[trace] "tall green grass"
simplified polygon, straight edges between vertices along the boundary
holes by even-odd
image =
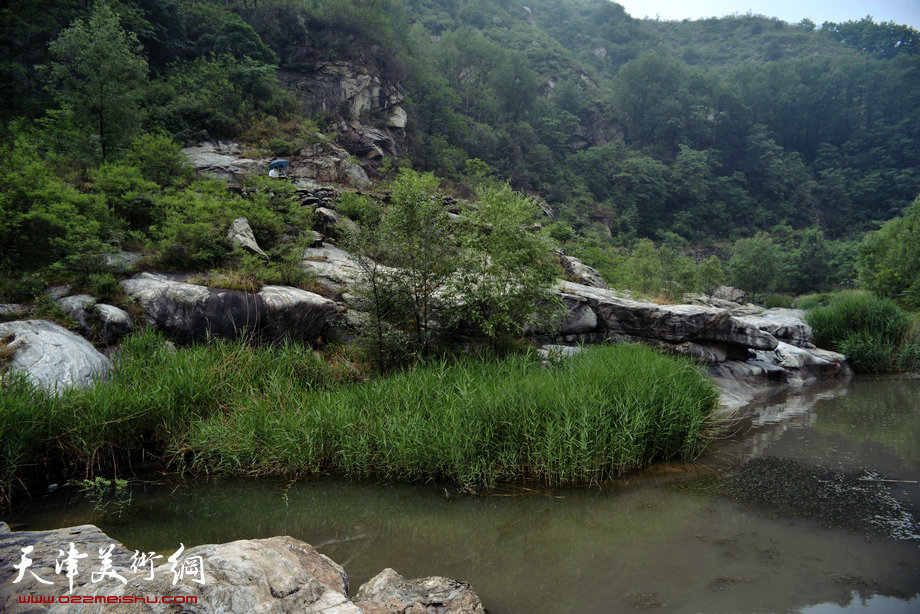
[[[816,344],[846,354],[855,371],[871,373],[915,370],[920,368],[920,327],[917,323],[917,316],[912,316],[900,308],[894,301],[863,292],[850,291],[838,294],[827,306],[814,309],[807,314],[807,321],[812,326]]]
[[[275,474],[306,475],[326,473],[394,479],[441,478],[468,485],[491,485],[500,481],[525,479],[568,484],[597,482],[659,459],[695,456],[705,444],[718,398],[714,387],[691,362],[664,356],[641,346],[610,346],[589,348],[576,358],[544,366],[536,355],[518,355],[504,359],[474,358],[432,363],[386,378],[361,383],[348,363],[327,361],[303,346],[251,348],[239,343],[220,342],[176,351],[155,333],[140,333],[129,338],[111,380],[50,398],[16,377],[4,381],[0,406],[0,444],[3,466],[0,478],[7,494],[18,479],[27,480],[46,466],[62,467],[69,477],[88,477],[101,471],[127,471],[128,461],[148,454],[193,470],[259,475]]]

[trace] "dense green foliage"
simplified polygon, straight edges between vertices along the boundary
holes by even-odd
[[[879,230],[869,234],[859,246],[858,266],[861,285],[883,296],[893,298],[908,308],[916,310],[920,309],[920,196],[901,216],[888,221]]]
[[[346,238],[346,247],[355,255],[364,275],[352,290],[352,305],[369,314],[361,329],[369,357],[380,371],[402,362],[424,358],[442,350],[454,334],[488,338],[494,349],[505,346],[532,325],[543,324],[543,330],[552,330],[560,303],[550,290],[560,271],[549,240],[527,228],[536,218],[538,209],[534,201],[512,190],[508,185],[486,180],[477,190],[477,203],[467,206],[464,217],[452,223],[445,209],[436,176],[402,168],[392,182],[389,203],[378,208],[367,196],[343,195],[339,207],[357,221]]]
[[[807,314],[807,322],[813,327],[815,344],[844,353],[856,372],[879,372],[908,371],[920,368],[920,326],[892,300],[861,292],[848,292],[837,295],[827,306],[814,309]]]
[[[136,227],[163,222],[147,200],[145,185],[132,180],[86,195],[87,164],[100,159],[119,164],[129,142],[140,135],[168,133],[181,143],[208,138],[245,138],[275,155],[290,155],[304,140],[293,95],[280,86],[275,71],[315,60],[357,62],[406,88],[408,157],[400,162],[450,178],[466,191],[485,174],[508,179],[514,188],[539,193],[560,215],[548,233],[559,245],[602,271],[611,283],[630,285],[641,292],[676,297],[682,290],[712,285],[696,279],[695,266],[715,253],[728,280],[743,284],[742,253],[752,245],[727,243],[766,231],[778,252],[774,271],[751,290],[800,293],[853,283],[854,237],[897,214],[920,192],[920,113],[916,104],[920,67],[914,29],[870,21],[793,25],[758,16],[674,22],[632,19],[619,5],[603,0],[533,0],[527,8],[491,0],[468,1],[392,0],[345,2],[117,0],[77,3],[67,0],[12,1],[2,10],[0,73],[7,78],[0,118],[7,123],[2,142],[20,152],[10,157],[14,173],[42,172],[22,156],[55,157],[55,170],[33,212],[19,204],[17,228],[48,226],[48,239],[34,249],[55,262],[86,242],[119,243],[97,229],[107,227],[103,206]],[[214,263],[221,255],[198,228],[188,266]],[[343,108],[328,110],[309,125],[320,129],[348,115]],[[4,245],[6,269],[32,261]],[[689,263],[681,258],[700,243],[712,246]],[[48,207],[56,207],[71,221],[52,220]],[[162,172],[146,179],[162,186],[169,182]],[[144,175],[146,163],[129,159]],[[123,167],[115,166],[106,174],[113,179]],[[23,134],[32,150],[23,155]],[[208,209],[196,195],[196,209]]]
[[[176,352],[160,336],[147,332],[127,338],[111,381],[49,397],[17,377],[0,381],[0,432],[3,490],[8,495],[15,481],[46,473],[49,466],[69,475],[124,469],[123,462],[145,454],[195,469],[236,473],[304,475],[332,472],[346,475],[412,479],[444,478],[462,484],[493,484],[497,481],[532,479],[555,483],[593,483],[658,459],[695,456],[711,429],[717,395],[713,386],[694,365],[638,346],[595,347],[574,359],[543,367],[538,357],[519,355],[504,359],[467,359],[449,363],[436,362],[392,377],[354,384],[355,372],[347,361],[326,361],[304,346],[250,348],[240,344],[220,342]]]

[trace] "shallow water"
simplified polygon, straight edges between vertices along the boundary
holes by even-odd
[[[92,522],[129,547],[169,554],[179,546],[285,534],[308,541],[347,569],[353,589],[387,566],[406,576],[445,575],[471,583],[490,612],[604,612],[637,609],[674,612],[737,612],[798,611],[821,614],[841,611],[920,612],[920,539],[895,540],[778,512],[776,507],[730,499],[720,494],[722,481],[748,459],[765,456],[793,459],[836,472],[875,470],[896,499],[916,518],[920,503],[920,461],[920,378],[857,379],[847,387],[820,387],[759,407],[753,415],[748,433],[718,442],[696,463],[663,464],[603,487],[551,490],[509,486],[487,497],[462,494],[438,484],[366,484],[327,479],[292,484],[264,481],[167,479],[159,483],[136,483],[129,513],[121,520],[102,517],[71,491],[34,499],[7,519],[15,529],[42,529]]]

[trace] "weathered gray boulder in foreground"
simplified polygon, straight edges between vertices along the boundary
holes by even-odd
[[[259,292],[253,294],[239,291],[218,289],[182,282],[160,274],[143,273],[121,282],[126,294],[144,308],[148,324],[163,331],[178,341],[185,343],[214,337],[228,339],[246,336],[272,341],[288,338],[310,342],[317,340],[336,319],[339,311],[334,302],[319,295],[296,288],[283,286],[266,286]]]
[[[55,323],[42,320],[25,320],[5,323],[0,323],[0,339],[13,336],[7,346],[14,351],[10,364],[11,371],[20,372],[37,385],[50,391],[58,391],[70,387],[84,387],[93,383],[96,379],[105,377],[111,368],[110,360],[94,348],[87,340]]]
[[[46,609],[43,605],[19,606],[20,595],[126,597],[138,595],[158,595],[193,596],[198,603],[183,603],[183,612],[209,613],[400,614],[408,612],[451,614],[481,614],[483,609],[479,599],[468,585],[440,577],[406,580],[388,568],[358,590],[359,604],[348,600],[348,576],[342,567],[304,542],[291,537],[277,537],[198,546],[183,550],[177,557],[176,569],[189,571],[177,578],[168,559],[180,548],[178,543],[171,552],[157,552],[156,567],[142,566],[135,573],[130,570],[132,552],[91,525],[47,531],[11,532],[4,523],[0,523],[0,566],[9,571],[20,563],[24,548],[33,547],[28,555],[33,562],[29,570],[52,585],[41,584],[27,571],[19,583],[7,582],[0,584],[0,612],[112,613],[135,614],[177,612],[177,605],[161,603],[54,604]],[[87,558],[81,559],[71,592],[66,576],[56,574],[54,568],[60,549],[67,549],[70,543]],[[91,573],[100,571],[99,551],[112,544],[112,569],[126,581],[100,577],[93,583]],[[186,563],[198,560],[200,566],[192,570]]]
[[[366,583],[362,585],[354,599],[356,605],[366,614],[449,612],[460,614],[484,614],[484,609],[479,599],[468,585],[443,577],[433,577],[411,580],[407,580],[388,567]]]

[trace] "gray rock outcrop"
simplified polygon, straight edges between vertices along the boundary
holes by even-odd
[[[441,612],[449,612],[459,614],[484,614],[484,609],[478,597],[468,585],[443,577],[433,577],[411,580],[406,580],[392,569],[387,568],[360,587],[354,601],[364,614],[389,614]]]
[[[364,189],[371,187],[372,183],[362,166],[355,162],[350,153],[345,149],[331,143],[321,143],[306,146],[298,151],[294,163],[287,173],[295,182],[309,180],[324,183],[336,183],[350,185],[355,188]]]
[[[92,336],[97,333],[101,333],[103,342],[108,345],[112,345],[116,343],[133,329],[133,322],[131,316],[123,310],[112,305],[96,303],[96,298],[88,294],[78,294],[57,299],[56,302],[63,312],[79,324],[81,333]],[[99,327],[94,330],[94,324]]]
[[[241,148],[236,143],[227,141],[212,141],[185,148],[182,151],[189,161],[190,165],[199,173],[205,173],[227,181],[233,185],[239,185],[243,177],[252,174],[264,173],[270,159],[252,159],[243,157]]]
[[[319,295],[296,288],[283,286],[264,286],[260,292],[253,294],[239,291],[217,289],[178,281],[163,275],[143,273],[121,282],[126,294],[145,310],[147,323],[163,331],[177,341],[184,343],[216,337],[230,339],[248,336],[267,341],[275,341],[286,338],[315,342],[333,323],[340,312],[334,302]]]
[[[76,294],[78,295],[67,296],[56,300],[56,302],[63,312],[79,324],[83,332],[87,332],[91,330],[89,323],[90,315],[96,302],[96,298],[88,294]]]
[[[583,285],[606,289],[608,287],[597,270],[585,264],[578,259],[574,257],[558,252],[558,257],[565,273],[565,277]]]
[[[246,217],[235,218],[231,224],[226,235],[228,240],[233,244],[248,250],[253,253],[263,256],[264,258],[268,258],[267,254],[261,249],[257,242],[252,229]]]
[[[291,537],[276,537],[197,546],[174,553],[159,553],[158,565],[144,565],[131,572],[132,552],[91,525],[47,531],[11,532],[6,524],[0,522],[0,566],[11,571],[26,555],[33,562],[18,583],[4,582],[0,587],[0,612],[110,613],[151,614],[178,611],[175,604],[145,602],[76,604],[63,603],[19,605],[19,595],[112,597],[114,602],[137,595],[192,596],[197,603],[187,603],[182,611],[208,613],[401,614],[409,612],[449,614],[483,614],[482,604],[468,585],[441,577],[406,580],[388,568],[360,588],[354,603],[348,597],[348,576],[343,568],[307,543]],[[55,561],[72,542],[77,553],[89,555],[81,560],[71,588],[65,574],[56,574]],[[100,570],[99,552],[111,546],[111,569],[125,580],[103,577],[92,583],[92,573]],[[170,557],[176,560],[179,573],[175,573]],[[42,584],[30,573],[53,584]],[[186,562],[198,562],[194,570]]]
[[[110,361],[83,338],[57,324],[42,320],[24,320],[0,324],[0,339],[12,337],[7,346],[14,352],[9,365],[10,371],[21,373],[37,385],[52,392],[58,392],[66,388],[90,386],[96,379],[105,377],[111,368]]]
[[[724,286],[724,285],[716,288],[712,295],[715,298],[739,304],[743,304],[748,300],[747,295],[743,290],[730,286]]]
[[[583,322],[587,319],[583,312],[587,308],[594,312],[598,323],[595,331],[589,331],[610,339],[623,340],[653,340],[675,345],[690,343],[723,344],[740,348],[774,349],[778,342],[773,336],[734,317],[727,310],[695,305],[663,305],[622,298],[609,290],[563,281],[558,286],[567,306],[574,306],[577,302],[571,297],[581,297],[586,302],[577,304],[577,309],[581,312],[577,321]],[[570,319],[576,314],[570,311]]]
[[[362,270],[354,256],[348,252],[328,243],[322,243],[319,247],[309,248],[304,251],[301,262],[301,267],[306,271],[315,275],[318,282],[332,294],[341,294],[349,288],[359,283],[363,274]]]
[[[379,160],[385,156],[396,157],[405,149],[405,129],[408,117],[401,105],[405,99],[405,90],[400,84],[384,77],[383,71],[374,60],[359,53],[354,58],[323,58],[323,50],[312,50],[303,57],[293,57],[283,64],[278,76],[295,94],[306,116],[313,116],[319,113],[332,114],[335,119],[335,129],[340,134],[338,141],[350,154],[366,160]],[[383,118],[383,122],[370,126],[370,118]]]

